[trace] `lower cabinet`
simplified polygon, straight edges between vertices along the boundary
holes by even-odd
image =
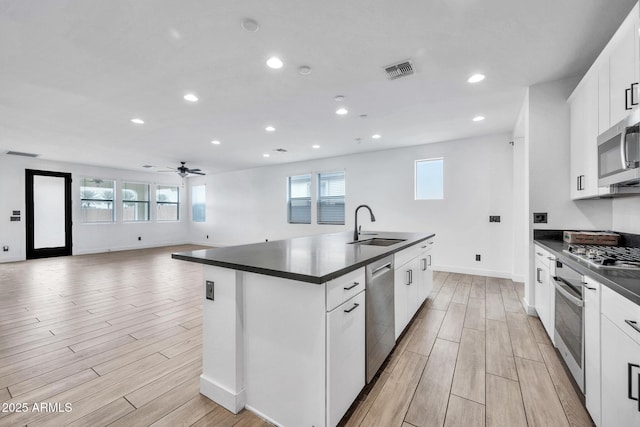
[[[601,341],[601,423],[602,427],[640,426],[640,307],[604,286],[602,290]]]
[[[601,368],[600,345],[601,336],[600,317],[601,306],[600,302],[601,288],[601,284],[586,276],[583,288],[584,314],[584,328],[585,334],[584,338],[585,354],[584,368],[585,374],[585,404],[596,426],[601,426]]]
[[[416,312],[431,292],[433,287],[433,272],[431,268],[431,249],[433,245],[433,240],[429,239],[412,247],[406,249],[394,255],[394,285],[395,335],[396,341]]]
[[[534,302],[534,306],[541,322],[551,340],[555,345],[555,287],[553,277],[555,273],[555,256],[544,249],[536,245],[535,248]]]
[[[327,425],[336,426],[365,385],[365,290],[359,293],[328,313],[326,317],[327,327]]]

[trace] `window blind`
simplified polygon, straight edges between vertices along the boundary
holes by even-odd
[[[318,195],[317,206],[318,224],[345,224],[345,176],[344,172],[332,172],[330,173],[322,173],[318,174]]]
[[[311,224],[311,175],[300,175],[298,176],[292,176],[288,178],[288,223],[307,224]]]

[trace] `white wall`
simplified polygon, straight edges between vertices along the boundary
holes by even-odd
[[[354,230],[354,208],[361,203],[371,205],[378,222],[370,223],[367,213],[361,212],[359,221],[363,229],[397,231],[431,231],[437,233],[437,246],[433,259],[436,269],[507,277],[511,277],[513,260],[512,153],[509,134],[505,134],[396,149],[212,175],[190,179],[190,185],[207,184],[207,222],[191,226],[191,242],[221,245],[229,245],[340,231]],[[344,170],[346,174],[346,222],[344,226],[288,224],[286,206],[286,180],[289,175]],[[414,160],[443,156],[445,160],[445,200],[414,201]],[[489,215],[501,215],[502,223],[488,223]],[[482,262],[475,262],[475,254],[482,254]]]
[[[613,216],[612,225],[611,229],[616,231],[636,234],[640,234],[640,196],[632,196],[613,199],[613,208],[612,206]]]
[[[121,219],[114,223],[102,224],[89,224],[80,222],[80,179],[84,177],[126,180],[162,185],[182,185],[182,181],[177,174],[163,174],[122,170],[58,162],[51,162],[30,158],[2,155],[0,161],[0,247],[6,245],[11,249],[7,252],[0,251],[0,262],[17,261],[26,259],[25,198],[25,169],[33,169],[72,173],[73,182],[72,187],[73,255],[80,254],[160,246],[185,243],[188,239],[189,213],[187,203],[181,203],[180,222],[155,222],[155,204],[151,204],[152,221],[144,223],[122,223]],[[13,210],[21,210],[21,222],[10,222],[9,218]],[[187,201],[186,194],[181,194],[181,201]],[[151,200],[155,200],[153,184]],[[116,202],[117,211],[121,205]],[[138,236],[143,238],[138,242]]]

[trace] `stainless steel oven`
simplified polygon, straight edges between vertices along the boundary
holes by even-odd
[[[580,389],[584,392],[584,316],[583,287],[584,277],[576,271],[556,260],[556,270],[554,278],[555,294],[555,344]]]

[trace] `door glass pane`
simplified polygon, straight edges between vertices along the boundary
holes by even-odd
[[[206,222],[206,186],[201,185],[192,187],[192,222]]]
[[[35,175],[33,179],[34,217],[34,249],[53,248],[64,247],[66,243],[65,238],[65,179],[61,177],[54,177]]]

